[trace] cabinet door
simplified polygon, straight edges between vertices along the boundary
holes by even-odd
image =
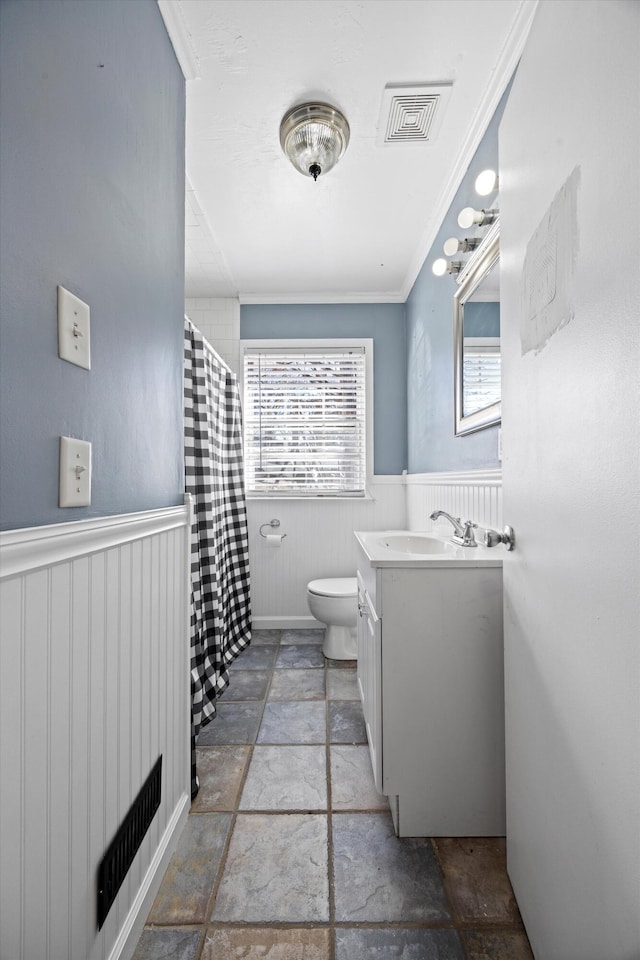
[[[358,656],[358,685],[362,703],[376,789],[382,793],[382,715],[381,690],[381,623],[371,603],[366,591],[359,583]]]
[[[366,591],[358,575],[358,611],[357,634],[357,684],[361,702],[363,707],[363,711],[366,715],[366,681],[367,659],[367,631],[365,619],[366,600],[365,602]]]

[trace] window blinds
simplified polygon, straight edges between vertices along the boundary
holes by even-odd
[[[500,401],[501,395],[501,360],[499,339],[487,338],[464,338],[463,388],[463,414],[467,416]]]
[[[247,349],[244,361],[244,416],[246,489],[248,494],[300,496],[321,495],[363,496],[365,491],[366,463],[366,400],[364,347],[335,349]]]

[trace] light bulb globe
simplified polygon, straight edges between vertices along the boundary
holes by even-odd
[[[481,216],[481,214],[472,207],[465,207],[460,213],[458,217],[458,225],[463,229],[468,229],[474,226],[474,224],[478,223]]]
[[[446,259],[440,258],[433,262],[432,271],[435,276],[444,276],[447,271],[447,267],[448,265]]]
[[[494,192],[498,184],[498,177],[495,171],[491,169],[488,169],[481,172],[477,177],[475,181],[475,190],[478,195],[483,196],[487,196]]]

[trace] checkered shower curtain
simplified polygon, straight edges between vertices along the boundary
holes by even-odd
[[[184,384],[185,428],[185,490],[194,497],[194,515],[191,533],[191,683],[192,705],[192,797],[198,790],[195,766],[195,740],[200,729],[216,715],[215,698],[229,685],[228,666],[251,641],[248,535],[243,475],[241,407],[237,379],[225,366],[189,319],[185,317],[185,361]]]

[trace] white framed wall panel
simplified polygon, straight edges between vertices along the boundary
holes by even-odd
[[[0,859],[0,957],[4,960],[115,960],[130,955],[165,859],[188,811],[190,781],[188,609],[187,603],[188,507],[9,532],[0,536]],[[163,756],[161,803],[101,931],[96,930],[97,866],[159,754]]]

